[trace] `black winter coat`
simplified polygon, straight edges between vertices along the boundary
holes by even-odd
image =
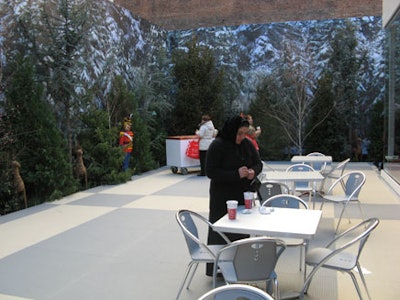
[[[239,145],[230,140],[217,137],[210,146],[207,154],[206,165],[207,176],[211,179],[210,184],[209,221],[213,223],[226,214],[227,212],[226,200],[237,200],[240,205],[244,205],[244,192],[250,190],[250,185],[251,181],[246,178],[240,178],[238,171],[239,167],[246,166],[254,170],[256,176],[261,172],[263,166],[258,152],[253,145],[251,141],[246,138]],[[208,237],[208,244],[223,244],[225,243],[220,236],[211,230]],[[227,235],[232,240],[243,238],[243,235]]]

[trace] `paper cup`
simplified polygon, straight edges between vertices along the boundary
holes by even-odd
[[[251,209],[253,205],[254,197],[254,193],[252,192],[244,192],[244,198],[245,208],[247,209]]]
[[[237,211],[238,201],[234,200],[229,200],[225,203],[227,203],[228,216],[230,220],[235,220],[236,218]]]

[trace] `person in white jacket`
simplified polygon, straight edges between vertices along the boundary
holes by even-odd
[[[196,134],[199,138],[199,145],[200,167],[200,172],[197,176],[204,176],[206,175],[205,164],[207,151],[213,139],[214,139],[218,132],[215,128],[212,121],[210,116],[208,115],[204,115],[203,114],[201,123],[199,124],[199,128],[196,132]]]

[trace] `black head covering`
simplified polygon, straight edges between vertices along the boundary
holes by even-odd
[[[240,116],[236,116],[231,118],[226,121],[218,135],[220,137],[223,139],[228,140],[234,143],[236,143],[236,136],[238,131],[240,127],[249,127],[249,122],[245,119]]]

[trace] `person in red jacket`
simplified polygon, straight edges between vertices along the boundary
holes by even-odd
[[[119,144],[122,148],[125,154],[125,157],[122,166],[122,170],[125,171],[129,168],[129,164],[130,158],[133,148],[133,140],[134,134],[131,130],[131,122],[129,118],[129,120],[125,119],[124,122],[124,131],[121,131],[120,134]]]
[[[252,142],[257,151],[259,151],[259,147],[256,139],[256,131],[254,127],[250,125],[249,128],[248,133],[247,131],[246,138],[247,138]]]

